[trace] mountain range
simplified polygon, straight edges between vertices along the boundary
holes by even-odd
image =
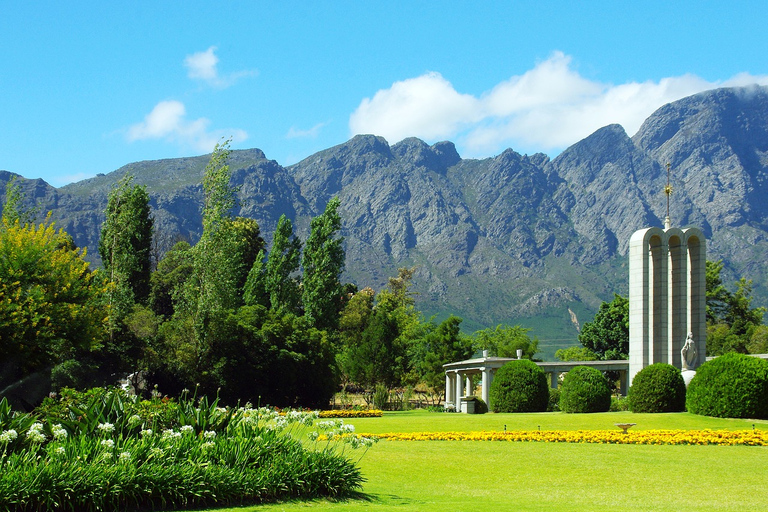
[[[647,226],[662,226],[667,209],[665,190],[668,163],[672,188],[670,216],[673,226],[702,228],[708,240],[708,260],[724,260],[726,284],[742,276],[754,281],[755,306],[768,304],[768,276],[764,265],[768,251],[768,87],[714,89],[665,105],[652,114],[631,138],[620,125],[605,126],[552,159],[543,154],[521,155],[510,148],[490,159],[462,159],[452,142],[426,143],[413,137],[391,145],[380,136],[362,135],[284,167],[257,149],[232,151],[229,163],[240,203],[234,214],[256,219],[268,241],[281,213],[293,219],[297,235],[306,239],[311,217],[321,214],[329,198],[339,196],[347,258],[345,278],[361,287],[380,289],[399,267],[417,266],[413,288],[420,311],[442,318],[452,313],[462,317],[467,332],[501,323],[524,325],[539,339],[543,357],[551,359],[555,349],[577,344],[578,325],[590,320],[601,302],[628,291],[626,254],[631,233]],[[119,179],[128,174],[148,189],[155,218],[158,257],[181,237],[195,242],[201,234],[202,175],[210,155],[132,163],[111,172],[56,189],[41,180],[19,180],[25,193],[82,247],[88,247],[88,259],[98,266],[97,244],[108,195]],[[0,170],[0,194],[14,174]]]

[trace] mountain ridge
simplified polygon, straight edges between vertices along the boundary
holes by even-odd
[[[675,226],[697,225],[708,238],[709,259],[724,259],[726,283],[742,275],[755,280],[756,304],[768,304],[768,276],[764,270],[768,238],[768,87],[711,90],[665,105],[652,114],[631,138],[620,125],[607,125],[552,158],[542,154],[522,155],[511,149],[486,159],[462,159],[452,142],[427,143],[412,137],[391,145],[378,135],[360,135],[285,167],[256,149],[232,151],[229,164],[241,204],[234,213],[256,219],[268,240],[281,213],[293,219],[299,237],[307,238],[310,218],[321,213],[329,199],[338,195],[347,255],[347,278],[361,287],[381,288],[400,266],[418,266],[415,281],[418,306],[428,315],[459,314],[469,330],[504,323],[528,325],[541,339],[547,357],[557,348],[575,344],[577,332],[572,320],[589,321],[602,300],[610,300],[614,292],[627,294],[626,258],[629,236],[639,228],[662,224],[666,213],[666,163],[671,164],[673,193],[669,213]],[[201,230],[202,174],[209,157],[205,156],[131,163],[112,172],[57,189],[40,180],[20,180],[26,193],[82,246],[88,246],[90,259],[97,264],[96,244],[109,189],[126,173],[148,189],[158,232],[158,253],[180,236],[196,242]],[[0,194],[12,173],[0,171]]]

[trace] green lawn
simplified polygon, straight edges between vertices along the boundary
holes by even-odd
[[[631,510],[665,511],[690,510],[768,510],[768,496],[765,491],[765,477],[768,473],[768,447],[618,445],[494,442],[404,442],[382,441],[365,453],[359,463],[367,480],[364,490],[369,499],[333,503],[322,501],[306,503],[288,503],[228,510],[249,511],[293,511],[310,509],[340,511],[408,511],[571,510],[602,511]],[[387,414],[382,418],[350,420],[359,432],[457,431],[517,429],[612,429],[615,423],[636,422],[636,429],[723,429],[768,428],[766,421],[725,420],[682,413],[653,415],[625,413],[570,415],[561,413],[472,415],[408,412]]]

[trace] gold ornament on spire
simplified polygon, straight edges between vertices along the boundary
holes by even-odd
[[[667,206],[665,222],[665,229],[669,229],[671,225],[670,216],[670,196],[673,191],[673,189],[670,183],[670,174],[671,164],[667,162],[666,166],[667,172],[667,183],[664,188],[664,192],[666,196],[667,202]]]

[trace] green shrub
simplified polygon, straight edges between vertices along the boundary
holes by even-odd
[[[610,407],[609,412],[621,412],[629,410],[629,402],[628,397],[620,396],[611,396],[611,403]]]
[[[599,370],[585,366],[576,366],[566,374],[560,393],[560,410],[569,413],[580,413],[605,412],[609,410],[611,401],[611,389],[608,381]]]
[[[488,412],[488,406],[482,398],[475,396],[469,396],[465,398],[469,401],[473,401],[475,405],[474,406],[474,414],[484,414]]]
[[[373,396],[373,400],[374,408],[381,410],[388,410],[390,403],[390,394],[388,388],[383,384],[377,384],[374,391]]]
[[[680,370],[670,364],[664,363],[655,363],[644,368],[634,376],[628,397],[630,411],[637,413],[648,413],[679,412],[685,410],[686,387]]]
[[[490,400],[494,412],[541,412],[546,410],[549,398],[549,388],[545,373],[532,361],[523,359],[511,361],[500,368],[496,373],[490,389]]]
[[[686,407],[689,412],[706,416],[740,418],[768,418],[768,361],[751,356],[735,353],[727,353],[700,366],[688,387],[686,398]]]
[[[555,412],[560,411],[559,403],[560,399],[560,390],[557,388],[551,388],[550,386],[549,393],[549,400],[547,408],[547,412]]]

